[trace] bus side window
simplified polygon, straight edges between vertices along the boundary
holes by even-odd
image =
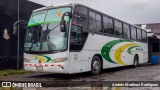
[[[73,17],[74,15],[73,19],[77,21],[81,22],[82,26],[82,30],[86,32],[88,32],[88,9],[85,7],[80,6],[76,6],[73,14],[74,14]],[[79,19],[77,18],[80,17]]]
[[[81,45],[79,44],[76,45],[74,44],[71,45],[71,50],[78,50],[82,49],[87,39],[88,35],[88,25],[89,27],[88,20],[88,8],[87,8],[79,5],[75,7],[73,14],[73,18],[72,21],[73,19],[72,24],[73,25],[72,28],[76,27],[77,28],[79,29],[77,30],[81,29],[81,33],[82,37],[81,40],[82,38],[82,44]],[[75,47],[79,47],[79,49],[77,48]],[[72,34],[71,38],[73,36]],[[78,44],[80,42],[79,40]],[[73,33],[72,31],[71,33]]]
[[[102,20],[101,15],[91,11],[89,11],[89,23],[90,31],[97,32],[103,32],[102,27]]]
[[[112,35],[114,35],[113,23],[113,19],[109,19],[109,23],[110,33]]]
[[[114,22],[114,28],[116,37],[117,36],[122,36],[122,23],[116,20]]]
[[[89,11],[89,27],[90,31],[92,31],[96,32],[97,31],[96,24],[96,14],[93,12]]]
[[[123,37],[128,38],[130,38],[130,26],[127,24],[123,24]]]
[[[136,28],[132,26],[131,27],[131,39],[137,40],[135,39],[137,39]]]
[[[70,38],[71,38],[70,41],[72,45],[82,45],[82,28],[78,26],[74,25],[72,25],[71,33]]]
[[[104,25],[103,23],[104,27],[103,26],[104,30],[104,34],[105,33],[109,34],[110,29],[109,26],[109,18],[104,16],[103,17],[103,21]]]
[[[142,31],[139,29],[137,29],[137,38],[140,42],[142,39]]]
[[[144,31],[142,31],[142,41],[147,42],[147,33]]]
[[[100,14],[96,14],[96,20],[97,32],[103,32],[102,28],[102,24],[101,15]]]
[[[83,36],[82,31],[82,27],[75,25],[72,24],[72,26],[70,36],[70,50],[81,50],[83,46],[83,37],[82,34]]]
[[[105,16],[103,16],[103,21],[104,25],[103,23],[104,27],[104,33],[110,34],[114,35],[113,22],[113,20]]]

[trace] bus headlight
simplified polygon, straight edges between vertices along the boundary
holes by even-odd
[[[65,62],[67,59],[68,58],[58,58],[51,61],[55,63]]]
[[[30,63],[29,62],[31,61],[29,59],[25,58],[24,57],[24,62]]]

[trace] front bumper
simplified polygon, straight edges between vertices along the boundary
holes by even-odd
[[[68,67],[64,64],[66,63],[55,63],[57,64],[53,63],[46,63],[42,64],[30,63],[25,63],[24,65],[24,69],[27,71],[40,72],[45,72],[58,73],[62,73],[67,74],[68,73],[67,68]]]

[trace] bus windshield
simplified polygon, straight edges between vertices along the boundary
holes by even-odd
[[[24,51],[40,52],[41,51],[58,51],[67,49],[68,30],[69,22],[69,17],[65,17],[64,19],[66,20],[67,24],[67,30],[65,32],[61,32],[60,27],[60,23],[62,16],[65,12],[71,12],[71,8],[67,7],[62,7],[64,8],[57,8],[49,10],[42,11],[33,13],[30,18],[27,29],[25,39]]]

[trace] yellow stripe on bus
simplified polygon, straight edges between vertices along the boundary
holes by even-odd
[[[45,61],[45,57],[36,55],[34,55],[34,57],[39,58],[41,62],[44,62]]]
[[[126,65],[121,58],[121,56],[124,50],[129,47],[132,46],[137,46],[139,44],[128,43],[130,44],[126,44],[121,46],[116,50],[114,55],[115,59],[119,64]]]

